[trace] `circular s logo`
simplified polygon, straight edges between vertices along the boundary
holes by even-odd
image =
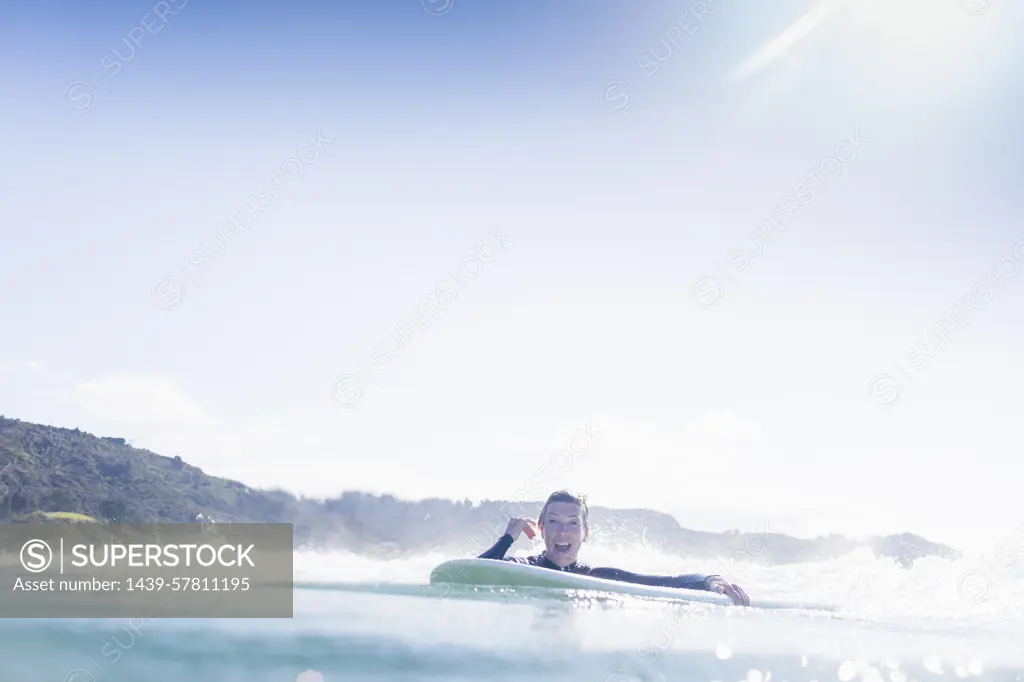
[[[363,397],[363,384],[357,376],[350,374],[346,374],[338,378],[332,387],[331,392],[332,400],[337,404],[343,408],[351,408],[357,406]]]
[[[894,376],[887,374],[882,374],[875,377],[869,385],[869,398],[874,405],[881,408],[889,408],[893,406],[900,400],[902,393],[902,388],[900,383]]]
[[[611,81],[601,90],[601,103],[603,107],[608,113],[617,114],[621,114],[627,111],[632,105],[634,96],[632,90],[628,84],[622,81]]]
[[[46,542],[38,539],[33,539],[25,543],[22,548],[20,554],[20,560],[25,570],[34,573],[39,573],[46,570],[52,562],[53,556],[52,550]]]

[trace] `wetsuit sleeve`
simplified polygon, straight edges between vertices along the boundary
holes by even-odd
[[[721,576],[701,574],[688,574],[676,576],[662,576],[638,574],[616,568],[596,567],[589,570],[588,574],[594,577],[652,586],[658,586],[698,590],[710,591],[710,586],[713,579],[721,580]]]
[[[514,541],[511,535],[506,533],[489,549],[483,553],[477,558],[486,559],[492,559],[501,560],[506,559],[505,554],[511,547]]]

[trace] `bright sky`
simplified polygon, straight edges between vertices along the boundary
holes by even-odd
[[[661,508],[691,528],[769,528],[798,535],[910,531],[963,546],[1009,535],[1021,523],[1019,442],[1024,248],[1021,122],[1024,118],[1024,5],[1004,0],[714,0],[644,3],[441,0],[300,4],[126,2],[102,12],[68,1],[23,5],[0,30],[4,143],[0,342],[0,413],[116,437],[247,483],[321,496],[356,488],[406,497],[537,498],[562,485],[584,490],[594,504]]]

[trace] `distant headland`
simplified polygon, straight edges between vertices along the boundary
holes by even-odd
[[[438,550],[460,557],[481,551],[501,535],[510,513],[536,518],[542,502],[485,501],[479,504],[442,499],[412,501],[351,491],[327,500],[301,498],[283,490],[256,490],[236,481],[210,476],[178,457],[168,457],[130,446],[123,438],[98,437],[82,431],[40,425],[0,416],[0,523],[71,523],[75,522],[192,523],[198,519],[238,523],[293,523],[296,546],[329,549],[343,548],[356,553],[378,557],[394,557]],[[864,546],[907,567],[921,557],[960,558],[958,550],[906,533],[855,541],[839,535],[802,539],[776,533],[703,532],[682,528],[671,515],[650,510],[591,507],[591,537],[605,546],[634,546],[641,541],[648,547],[683,557],[713,558],[742,556],[755,563],[784,564],[834,559]]]

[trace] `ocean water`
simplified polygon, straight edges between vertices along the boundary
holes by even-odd
[[[927,559],[906,570],[863,551],[832,562],[763,568],[743,561],[687,562],[640,548],[627,554],[587,546],[581,558],[589,563],[656,573],[720,572],[744,586],[752,599],[832,603],[836,611],[748,609],[582,592],[456,588],[439,590],[426,585],[431,568],[451,556],[426,555],[380,562],[346,554],[299,554],[296,558],[295,618],[288,620],[0,620],[0,682],[313,682],[409,680],[638,682],[643,681],[801,682],[826,681],[1024,680],[1024,571],[979,556],[955,562]]]

